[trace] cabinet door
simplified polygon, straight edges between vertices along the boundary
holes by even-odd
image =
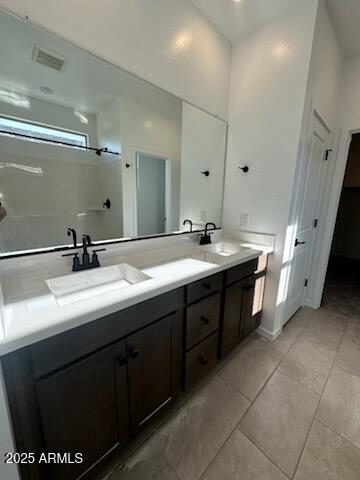
[[[175,313],[128,337],[126,341],[127,345],[129,388],[129,397],[131,432],[134,435],[147,425],[154,416],[173,401],[178,392],[181,378],[180,364],[181,346],[180,328],[181,318],[181,313]]]
[[[242,337],[242,326],[241,319],[243,307],[243,299],[244,287],[246,284],[246,280],[243,280],[225,288],[224,310],[221,327],[220,353],[221,357],[225,356],[228,353],[239,343]]]
[[[70,453],[74,461],[74,453],[81,453],[83,457],[83,463],[49,465],[48,479],[70,480],[75,479],[108,452],[116,447],[126,444],[129,438],[127,380],[125,342],[120,342],[115,345],[105,349],[57,373],[36,382],[37,393],[46,451],[63,454]]]
[[[243,303],[242,322],[243,328],[242,337],[245,337],[254,331],[259,326],[261,315],[265,281],[265,275],[254,276],[248,278],[246,283],[243,288]]]

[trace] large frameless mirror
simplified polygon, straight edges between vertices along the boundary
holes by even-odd
[[[183,227],[184,219],[192,220],[194,230],[201,230],[207,221],[221,226],[222,199],[227,127],[225,122],[197,108],[63,40],[0,10],[0,256],[32,250],[67,247],[73,242],[71,229],[76,230],[79,239],[85,233],[98,242],[167,234],[189,229],[189,222]]]

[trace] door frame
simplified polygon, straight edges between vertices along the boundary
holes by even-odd
[[[300,191],[300,180],[306,156],[310,155],[311,142],[312,138],[312,127],[315,118],[320,123],[329,134],[330,138],[328,148],[331,148],[332,140],[332,134],[331,130],[317,109],[313,99],[309,99],[307,103],[307,107],[304,113],[297,164],[295,172],[295,181],[293,187],[293,193],[290,210],[288,226],[285,239],[284,251],[282,263],[282,271],[279,288],[277,302],[280,308],[279,321],[280,328],[284,326],[289,319],[286,316],[286,308],[289,292],[289,285],[291,278],[291,270],[290,263],[292,259],[294,245],[297,233],[294,224],[302,204],[299,197]],[[328,167],[325,173],[325,180],[319,197],[323,197],[328,186],[329,180],[330,170]],[[316,235],[307,261],[309,262],[314,250],[314,246],[318,240],[318,235]],[[326,223],[326,211],[324,212],[322,207],[319,215]],[[302,304],[306,305],[306,289],[305,285],[302,297]],[[314,279],[309,279],[313,285]],[[318,272],[318,267],[313,270]]]
[[[326,220],[324,233],[322,241],[322,247],[321,254],[317,262],[317,266],[315,278],[315,290],[311,306],[318,309],[321,305],[326,276],[331,250],[332,243],[334,235],[340,200],[347,164],[350,148],[351,139],[354,134],[360,133],[360,128],[348,129],[340,128],[337,137],[335,154],[333,155],[334,161],[332,167],[331,177],[327,185],[329,201],[326,216]]]
[[[171,209],[171,157],[167,156],[163,154],[159,154],[153,151],[147,150],[143,148],[140,148],[135,150],[135,172],[133,180],[134,181],[133,188],[133,202],[134,208],[133,213],[134,235],[138,237],[137,200],[138,176],[138,164],[139,156],[142,155],[159,159],[164,160],[165,164],[165,233],[170,232],[171,221],[170,223]]]

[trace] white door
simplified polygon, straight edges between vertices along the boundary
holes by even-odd
[[[291,317],[304,303],[305,289],[311,287],[310,281],[307,277],[312,256],[319,220],[319,216],[326,175],[327,160],[327,151],[330,139],[330,135],[314,113],[312,121],[309,138],[309,145],[299,170],[299,177],[295,194],[296,196],[292,225],[291,245],[288,266],[288,291],[285,304],[284,323],[288,321]]]
[[[137,153],[137,167],[136,171],[137,179],[137,194],[136,198],[137,212],[136,218],[137,226],[137,236],[143,236],[161,234],[166,232],[166,159],[142,153]]]

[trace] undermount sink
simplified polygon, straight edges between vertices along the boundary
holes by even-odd
[[[46,283],[59,305],[64,305],[109,292],[130,287],[144,281],[151,279],[151,277],[140,270],[128,264],[125,263],[108,267],[104,267],[71,274],[46,280]]]
[[[227,257],[248,251],[249,249],[240,245],[236,243],[228,242],[217,242],[215,243],[199,247],[200,249],[205,251],[211,253],[222,256]]]

